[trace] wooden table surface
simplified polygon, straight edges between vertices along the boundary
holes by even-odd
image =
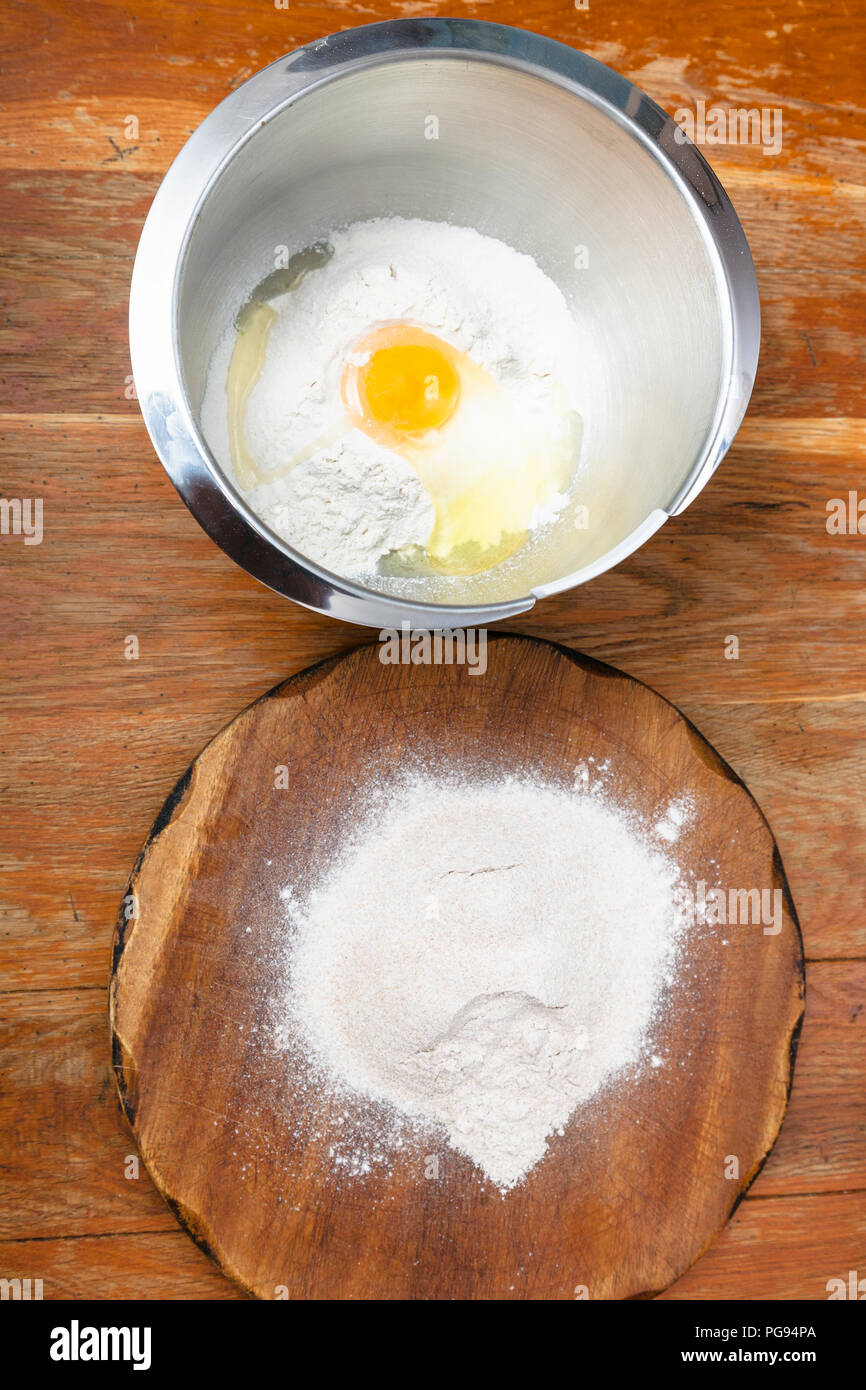
[[[158,808],[189,760],[234,713],[285,675],[365,639],[363,632],[304,612],[257,585],[208,540],[176,496],[151,447],[130,389],[126,300],[137,236],[162,174],[185,138],[224,95],[273,58],[325,33],[382,18],[445,13],[508,22],[558,38],[614,66],[671,112],[697,104],[782,109],[784,144],[776,156],[744,144],[706,150],[741,215],[755,257],[764,315],[762,356],[750,411],[727,461],[694,505],[621,566],[585,587],[543,603],[510,628],[558,640],[625,669],[676,702],[748,783],[774,826],[800,916],[809,960],[807,1013],[788,1116],[771,1157],[723,1235],[664,1298],[824,1299],[829,1279],[866,1274],[866,924],[863,903],[866,791],[862,730],[866,697],[866,535],[829,533],[827,503],[865,486],[866,377],[864,7],[803,0],[769,4],[591,0],[587,11],[563,0],[434,5],[415,0],[277,6],[243,0],[211,5],[47,0],[3,8],[0,161],[3,213],[0,324],[3,497],[44,499],[43,543],[1,534],[3,651],[0,1174],[0,1276],[43,1278],[45,1298],[240,1298],[182,1231],[143,1173],[136,1177],[109,1067],[106,997],[111,929],[130,868]],[[728,636],[739,637],[739,659],[725,659]],[[134,633],[139,658],[124,656]]]

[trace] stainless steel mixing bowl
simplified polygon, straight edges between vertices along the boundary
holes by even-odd
[[[585,55],[533,33],[476,21],[431,18],[394,21],[345,31],[300,49],[254,76],[222,102],[184,146],[158,192],[141,237],[131,289],[130,332],[135,386],[152,441],[177,489],[208,534],[253,576],[298,603],[345,620],[374,627],[483,625],[528,609],[539,598],[581,584],[618,563],[693,500],[721,461],[741,421],[754,381],[760,337],[759,303],[752,259],[736,213],[705,159],[658,106],[622,77]],[[212,457],[198,417],[211,353],[240,305],[273,265],[276,247],[299,251],[345,223],[382,215],[417,217],[473,227],[532,255],[572,304],[588,364],[581,406],[584,428],[578,496],[584,525],[570,508],[542,542],[528,547],[520,558],[480,577],[413,581],[397,594],[386,579],[363,586],[327,572],[282,541],[257,518]]]

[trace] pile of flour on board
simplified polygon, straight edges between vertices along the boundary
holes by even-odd
[[[292,930],[286,1005],[290,1028],[314,1063],[318,1085],[389,1106],[401,1116],[444,1128],[449,1144],[470,1158],[502,1191],[512,1187],[544,1156],[550,1136],[561,1131],[575,1109],[631,1068],[661,1063],[651,1050],[652,1029],[675,969],[682,919],[677,910],[679,870],[650,828],[636,824],[577,778],[574,791],[523,777],[482,783],[419,776],[393,792],[341,847],[319,883],[304,897],[290,884],[283,893]]]
[[[577,327],[562,293],[531,257],[472,229],[412,219],[390,218],[355,224],[329,234],[334,254],[295,288],[271,301],[277,316],[270,331],[263,369],[245,404],[245,443],[265,478],[244,491],[250,507],[275,532],[309,558],[344,576],[372,575],[383,556],[426,543],[433,521],[431,501],[413,466],[395,450],[384,447],[356,428],[346,428],[339,382],[345,354],[371,326],[389,322],[419,323],[451,342],[504,387],[523,419],[555,432],[568,429],[564,400],[571,420],[579,420],[583,372]],[[233,476],[226,383],[237,333],[230,324],[210,362],[201,413],[202,431],[226,476]],[[530,527],[538,531],[554,520],[569,498],[560,491],[532,515]]]

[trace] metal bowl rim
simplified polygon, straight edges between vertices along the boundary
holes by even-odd
[[[754,266],[745,235],[728,196],[704,156],[655,102],[632,83],[588,55],[533,32],[485,21],[428,18],[393,20],[345,30],[293,51],[259,71],[223,100],[196,129],[166,173],[147,218],[136,255],[130,297],[130,342],[136,394],[157,454],[185,503],[204,529],[228,555],[271,588],[317,611],[373,627],[393,627],[396,619],[427,627],[475,625],[523,612],[538,598],[574,587],[614,566],[645,542],[669,516],[684,510],[703,488],[728,449],[745,412],[756,372],[760,338],[760,310]],[[656,508],[631,534],[591,564],[512,601],[457,605],[413,602],[370,589],[327,571],[292,548],[258,518],[213,458],[189,405],[177,331],[180,284],[187,250],[199,214],[226,167],[261,128],[313,91],[364,68],[428,58],[481,61],[524,72],[568,90],[611,117],[654,156],[661,171],[673,180],[688,203],[716,274],[725,323],[725,359],[715,417],[702,450],[685,481],[664,508]],[[148,286],[155,268],[169,256],[173,266],[170,303],[155,306]],[[152,319],[156,318],[162,371],[157,382],[142,363],[141,339],[153,337]],[[173,450],[165,445],[165,423],[170,413],[174,438],[184,437],[185,449]],[[190,469],[190,444],[197,465]]]

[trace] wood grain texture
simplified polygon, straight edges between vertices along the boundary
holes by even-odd
[[[4,1203],[0,1239],[45,1242],[61,1229],[73,1237],[174,1230],[176,1223],[143,1171],[128,1170],[128,1158],[136,1153],[125,1125],[120,1125],[106,1038],[107,990],[26,990],[0,995],[0,1046],[4,1060],[3,1123],[9,1150],[4,1159]],[[863,1007],[866,964],[818,962],[810,966],[805,1023],[798,1050],[795,1085],[781,1134],[748,1199],[827,1191],[847,1194],[855,1207],[866,1184],[866,1139],[862,1098],[866,1090],[866,1011]],[[833,1231],[825,1232],[825,1260],[833,1261]],[[833,1117],[832,1139],[823,1121],[827,1114]],[[74,1182],[70,1182],[70,1155],[74,1155]]]
[[[593,1299],[648,1297],[669,1285],[712,1240],[766,1159],[787,1104],[803,1009],[802,945],[772,835],[752,798],[711,748],[669,704],[630,677],[546,643],[491,633],[483,678],[460,666],[383,665],[374,644],[301,673],[243,712],[201,753],[162,809],[129,885],[136,912],[118,917],[111,994],[116,1081],[138,1145],[159,1188],[196,1238],[242,1286],[266,1299],[287,1288],[289,1298],[565,1299],[583,1285]],[[679,978],[653,1042],[666,1064],[575,1114],[539,1165],[504,1198],[434,1131],[346,1182],[330,1154],[350,1143],[343,1101],[304,1081],[303,1068],[272,1045],[274,1000],[281,988],[285,927],[273,904],[286,880],[303,900],[341,833],[356,825],[371,792],[411,763],[447,771],[540,775],[570,787],[576,764],[605,766],[610,797],[653,826],[673,797],[686,795],[696,810],[675,851],[687,881],[778,889],[784,917],[775,935],[745,924],[689,931]],[[275,764],[288,767],[288,786],[275,785]],[[440,1169],[434,1181],[424,1171],[432,1152]]]
[[[665,1297],[823,1297],[826,1278],[865,1263],[863,1157],[866,1108],[855,1010],[866,948],[863,896],[866,778],[864,774],[866,538],[827,535],[826,501],[862,487],[866,390],[864,238],[866,116],[862,91],[863,7],[819,4],[595,3],[585,12],[563,2],[293,4],[287,12],[241,0],[202,6],[45,1],[6,6],[0,15],[4,60],[0,139],[0,418],[4,496],[44,496],[47,532],[39,548],[3,535],[0,933],[3,1005],[14,1005],[14,1087],[0,1091],[0,1203],[17,1236],[36,1234],[47,1290],[74,1296],[235,1296],[183,1234],[161,1226],[166,1214],[146,1183],[116,1177],[129,1138],[109,1093],[100,1042],[111,928],[129,868],[163,799],[192,755],[239,709],[278,680],[359,640],[358,632],[290,607],[235,568],[196,528],[158,466],[127,388],[126,296],[137,235],[161,174],[189,132],[233,85],[286,50],[337,28],[407,13],[473,15],[537,29],[611,63],[670,111],[695,102],[782,108],[785,134],[778,157],[742,145],[706,151],[733,198],[755,254],[763,313],[762,357],[750,412],[724,467],[691,509],[616,570],[579,591],[548,601],[516,625],[620,665],[677,702],[749,783],[774,826],[803,924],[812,984],[794,1095],[778,1147],[719,1242]],[[3,1247],[0,1272],[14,1274],[26,1241]],[[740,635],[740,660],[724,661],[724,637]],[[139,661],[123,660],[126,633],[140,637]],[[140,121],[137,140],[122,138],[128,114]],[[58,1074],[65,1077],[62,1107],[52,1109]],[[812,1016],[819,988],[826,1008]]]
[[[866,1235],[866,1213],[856,1194],[829,1194],[762,1201],[747,1197],[734,1214],[723,1235],[678,1283],[660,1295],[661,1299],[784,1300],[825,1300],[828,1282],[862,1266],[862,1252]],[[45,1278],[44,1298],[241,1299],[248,1296],[222,1275],[176,1224],[173,1231],[109,1235],[93,1239],[50,1239],[38,1242],[0,1241],[0,1264],[24,1277]]]

